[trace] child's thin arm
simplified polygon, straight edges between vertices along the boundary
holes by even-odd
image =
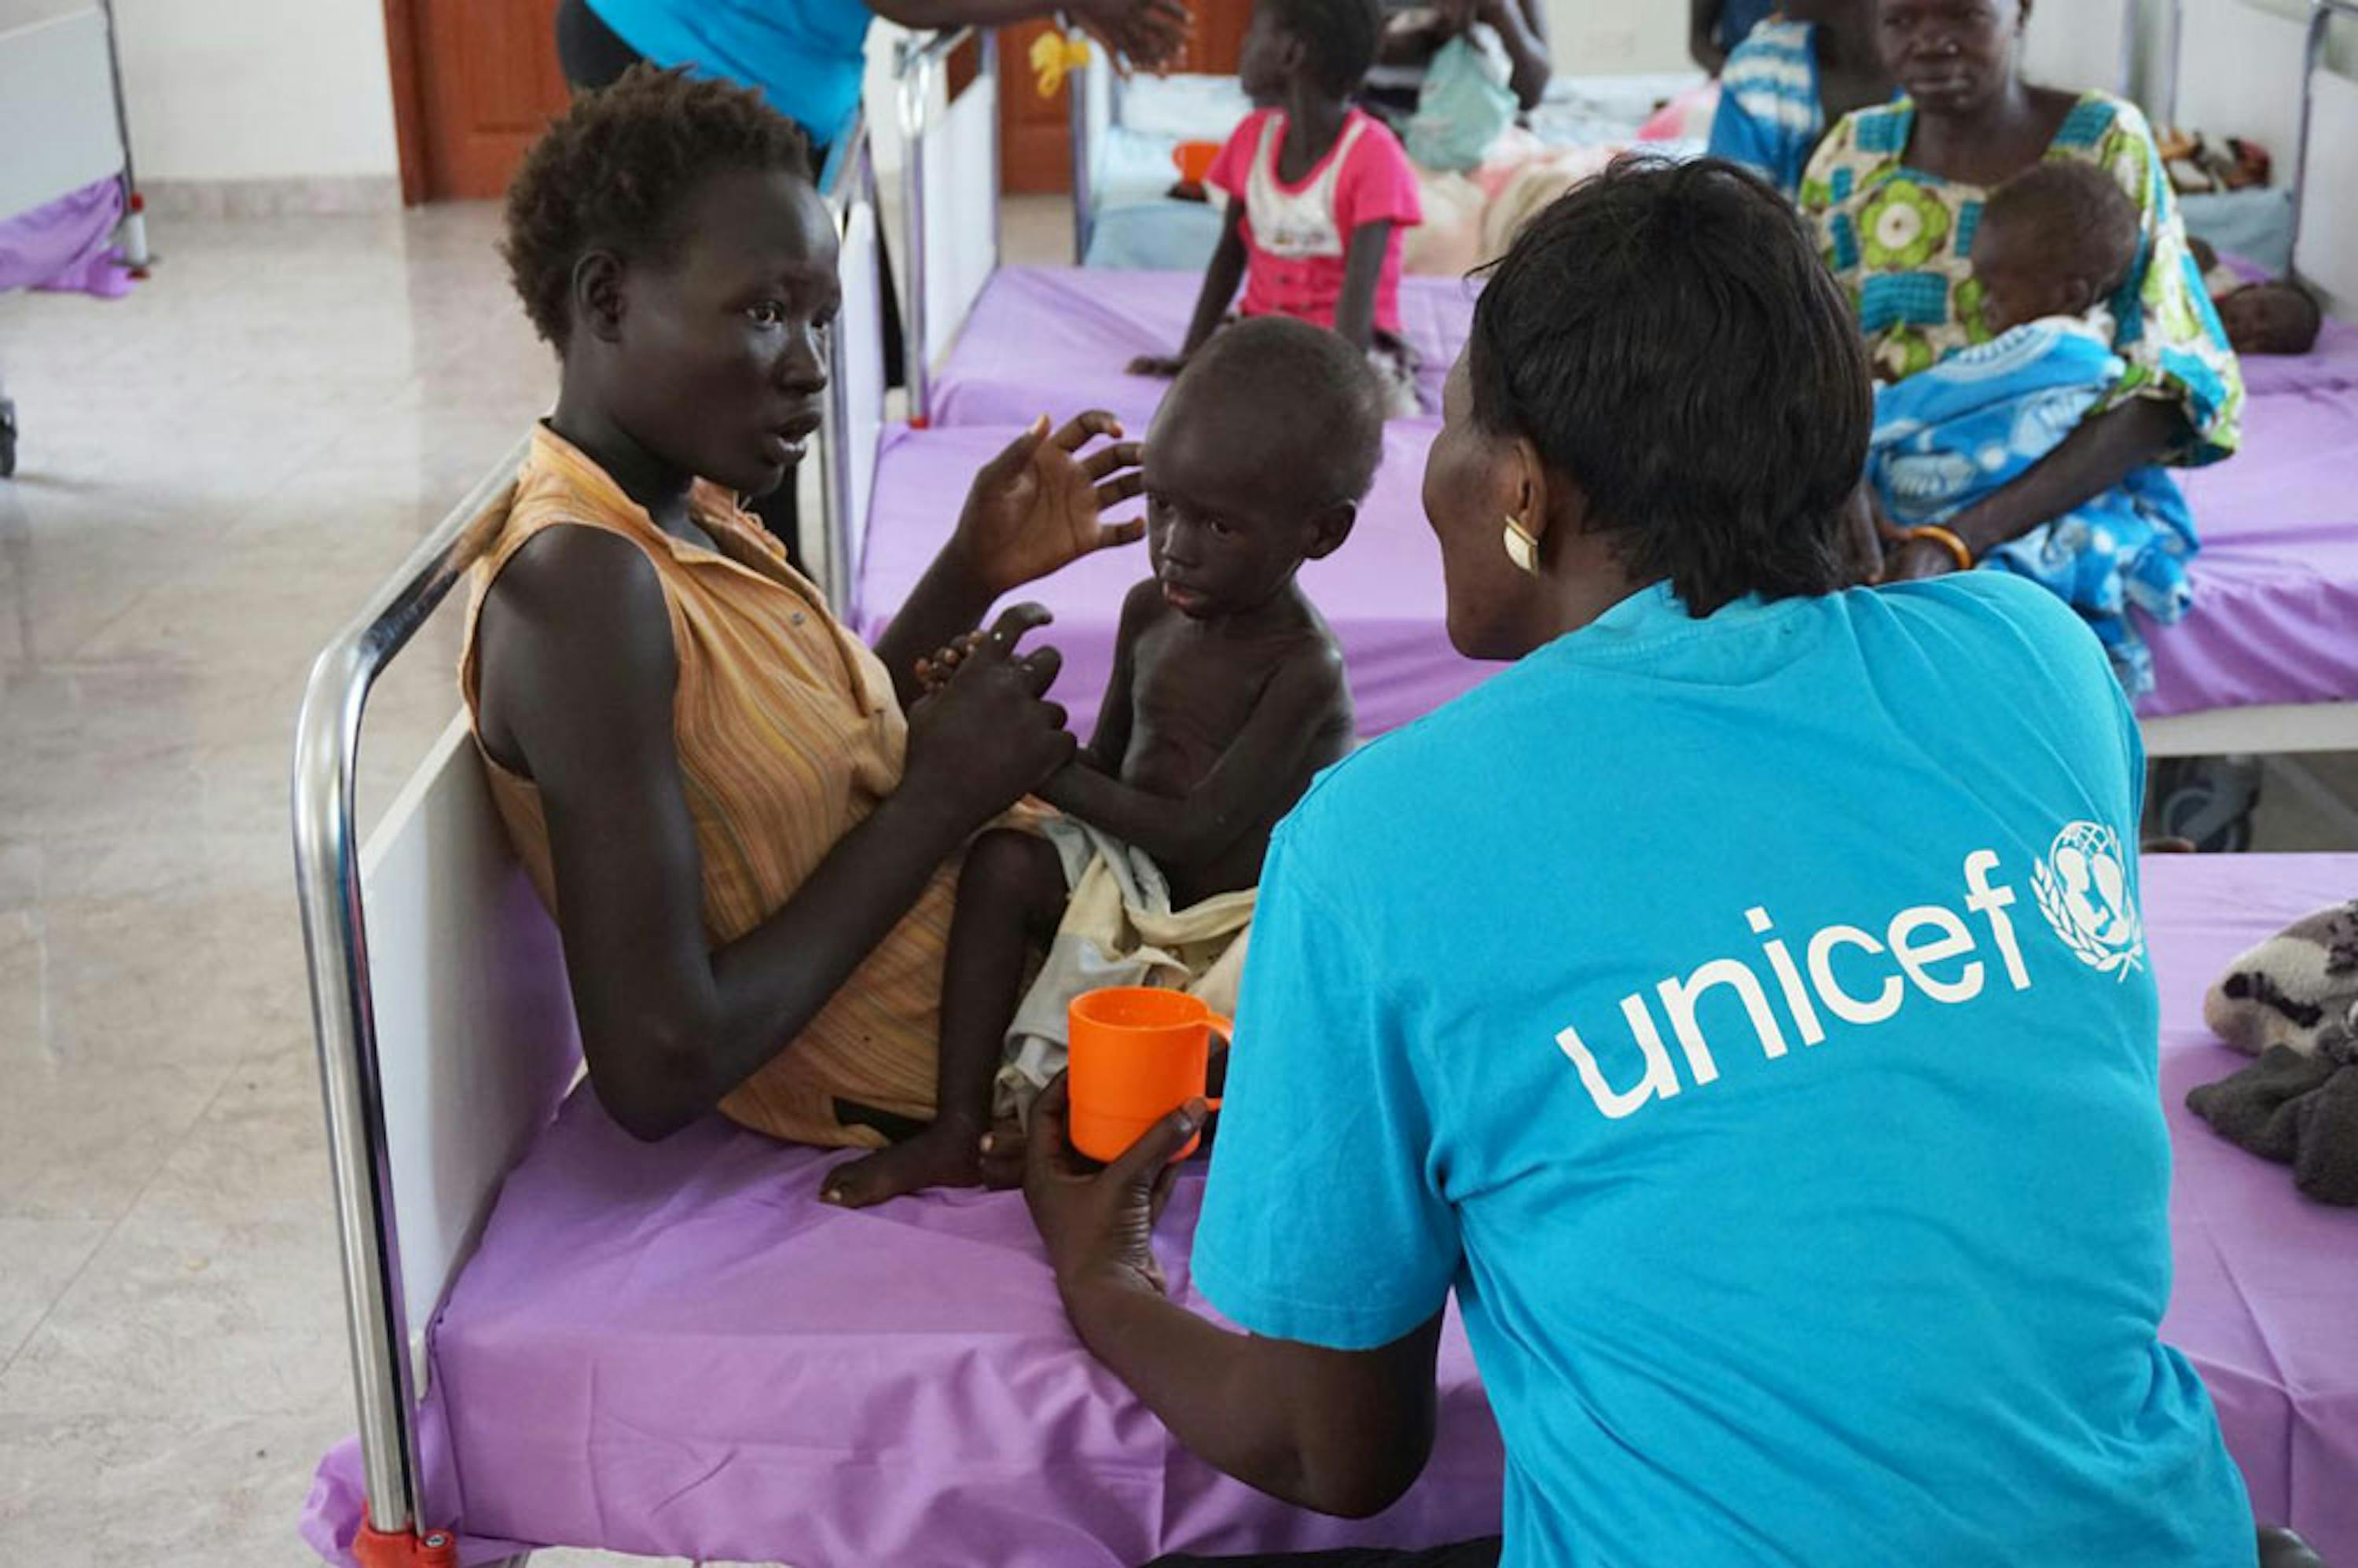
[[[1208,266],[1181,356],[1193,356],[1219,327],[1243,280],[1248,259],[1243,232],[1245,204],[1240,194],[1228,200],[1224,213],[1221,234]]]
[[[1394,226],[1390,220],[1364,223],[1354,230],[1347,247],[1345,281],[1337,302],[1335,324],[1336,333],[1363,351],[1372,345],[1377,289]]]
[[[1131,374],[1174,377],[1219,327],[1247,271],[1247,254],[1243,232],[1244,204],[1241,197],[1234,197],[1227,204],[1220,238],[1207,267],[1193,319],[1181,351],[1177,355],[1141,355],[1126,367]]]
[[[1271,678],[1241,732],[1194,791],[1182,800],[1152,795],[1094,770],[1065,767],[1037,792],[1050,804],[1135,846],[1171,871],[1209,864],[1249,831],[1270,821],[1303,787],[1312,746],[1333,714],[1344,687],[1340,654],[1323,649],[1318,655],[1291,659]]]
[[[1162,600],[1159,582],[1152,578],[1135,586],[1126,600],[1118,630],[1112,668],[1104,691],[1093,735],[1076,762],[1105,774],[1119,776],[1126,758],[1133,723],[1132,686],[1135,664],[1135,640]]]

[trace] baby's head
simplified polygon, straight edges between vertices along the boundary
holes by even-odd
[[[1991,193],[1985,205],[1971,249],[1974,276],[1985,293],[1985,322],[1994,335],[2045,316],[2081,316],[2113,296],[2135,265],[2141,239],[2136,210],[2109,173],[2080,161],[2050,161],[2008,180]]]
[[[750,90],[639,67],[609,88],[577,97],[529,152],[508,193],[503,254],[528,316],[564,362],[565,398],[625,434],[656,461],[754,495],[773,489],[801,455],[801,444],[817,426],[826,379],[825,331],[838,304],[833,222],[813,186],[802,134]]]
[[[2272,355],[2307,354],[2314,348],[2323,324],[2322,309],[2317,298],[2299,284],[2288,280],[2249,283],[2220,297],[2215,305],[2232,346],[2240,353]]]
[[[1206,619],[1257,608],[1285,589],[1303,561],[1327,557],[1346,540],[1382,455],[1384,394],[1360,351],[1332,333],[1291,318],[1262,316],[1224,329],[1194,356],[1162,404],[1148,432],[1142,466],[1151,557],[1169,603],[1192,618]]]
[[[1238,69],[1240,83],[1256,104],[1266,106],[1283,103],[1295,83],[1339,103],[1354,96],[1375,61],[1384,26],[1380,0],[1259,0],[1244,39]]]

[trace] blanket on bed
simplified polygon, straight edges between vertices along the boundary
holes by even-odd
[[[1961,350],[1924,372],[1877,389],[1868,476],[1888,516],[1902,526],[1942,524],[2023,475],[2061,445],[2128,369],[2111,346],[2109,325],[2099,310],[2087,318],[2049,318],[2017,328],[1985,344]],[[2074,607],[2102,640],[2123,686],[2134,698],[2154,688],[2151,654],[2128,611],[2133,608],[2161,625],[2181,620],[2192,601],[2187,565],[2200,548],[2191,514],[2174,481],[2159,467],[2147,467],[2101,496],[1991,552],[1982,564],[2038,580]]]

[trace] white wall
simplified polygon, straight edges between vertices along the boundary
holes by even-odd
[[[1545,0],[1552,53],[1557,71],[1569,75],[1585,75],[1680,71],[1693,67],[1687,53],[1687,0]]]
[[[381,0],[115,0],[118,38],[135,160],[143,180],[238,180],[396,175],[398,164]]]

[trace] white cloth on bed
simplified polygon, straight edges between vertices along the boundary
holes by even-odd
[[[1048,956],[1011,1022],[994,1099],[994,1118],[1028,1118],[1032,1102],[1067,1061],[1069,1004],[1082,993],[1110,987],[1145,986],[1181,990],[1198,997],[1216,1013],[1234,1011],[1258,891],[1253,889],[1217,895],[1180,911],[1173,908],[1168,880],[1152,859],[1136,847],[1071,818],[1049,818],[1036,828],[1058,851],[1072,895]]]

